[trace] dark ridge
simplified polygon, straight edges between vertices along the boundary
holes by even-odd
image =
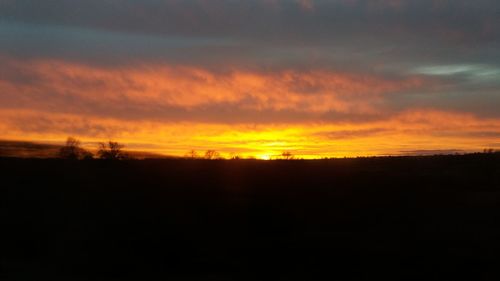
[[[32,142],[22,141],[16,141],[0,140],[0,157],[9,157],[32,158],[53,158],[58,156],[58,152],[61,147],[60,145],[46,144]]]
[[[4,140],[0,140],[0,157],[28,158],[59,158],[59,151],[63,145],[51,144],[47,144],[35,142],[21,141]],[[141,151],[137,151],[125,150],[126,154],[131,158],[138,159],[146,159],[151,158],[155,159],[174,158],[174,157],[164,155],[155,153]]]

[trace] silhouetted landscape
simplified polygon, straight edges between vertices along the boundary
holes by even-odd
[[[500,153],[477,153],[467,155],[363,158],[318,160],[186,160],[178,159],[109,161],[105,160],[80,160],[0,158],[0,168],[2,172],[1,205],[3,239],[0,247],[2,280],[371,280],[379,279],[414,280],[497,280],[500,248]]]
[[[0,0],[0,281],[198,281],[286,281],[396,280],[401,281],[500,280],[500,0],[209,0]]]

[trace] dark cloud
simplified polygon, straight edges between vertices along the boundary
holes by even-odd
[[[7,33],[26,34],[21,38],[10,38],[5,49],[20,52],[18,47],[30,49],[31,43],[38,42],[38,48],[25,51],[74,56],[79,54],[104,58],[114,57],[139,59],[158,58],[187,61],[193,56],[196,61],[214,57],[218,59],[229,57],[229,61],[238,59],[230,55],[231,49],[242,53],[239,58],[250,56],[265,63],[269,56],[284,63],[295,60],[306,64],[313,55],[319,60],[340,61],[346,57],[353,58],[355,64],[365,60],[395,64],[409,62],[454,62],[458,60],[491,61],[493,57],[498,64],[498,47],[500,35],[499,2],[494,0],[464,1],[444,1],[432,0],[410,1],[364,1],[360,0],[314,1],[314,11],[305,11],[298,1],[212,1],[200,0],[166,1],[101,0],[71,1],[2,0],[0,4],[0,16],[3,20],[3,25],[11,25]],[[15,26],[21,23],[32,24],[23,27]],[[85,47],[87,52],[77,52]]]
[[[61,146],[48,144],[43,144],[30,142],[12,141],[0,140],[0,157],[15,157],[38,158],[47,158],[58,157],[58,153]]]
[[[434,134],[441,136],[464,137],[474,138],[477,139],[479,138],[492,139],[500,139],[500,131],[488,130],[482,130],[484,131],[468,132],[438,132]]]
[[[234,36],[250,38],[273,38],[278,41],[297,39],[302,43],[304,39],[319,38],[330,40],[339,35],[356,34],[378,31],[373,37],[387,31],[409,30],[439,35],[449,35],[443,39],[458,40],[474,39],[497,40],[499,3],[494,0],[480,0],[471,2],[466,0],[448,1],[431,0],[411,1],[379,1],[367,0],[341,1],[311,0],[315,8],[313,13],[304,11],[301,1],[237,1],[175,0],[171,1],[149,0],[142,1],[126,0],[95,0],[77,1],[55,0],[42,1],[30,0],[3,0],[0,4],[2,18],[17,21],[66,25],[141,33],[168,35],[221,36]],[[279,37],[274,36],[279,33]]]
[[[322,132],[316,135],[318,136],[326,138],[331,140],[348,139],[361,138],[365,137],[369,137],[386,133],[390,131],[388,128],[370,128],[370,129],[348,130],[342,130],[330,132]]]
[[[400,155],[407,156],[423,156],[440,155],[461,154],[466,153],[471,151],[466,151],[458,149],[443,149],[441,150],[412,150],[400,151]]]

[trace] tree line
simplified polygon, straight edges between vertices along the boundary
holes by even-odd
[[[77,139],[72,137],[68,137],[65,146],[61,147],[59,151],[59,156],[60,158],[76,160],[94,159],[95,158],[111,160],[120,160],[128,158],[127,154],[123,152],[124,145],[120,144],[121,143],[111,141],[98,143],[98,147],[97,151],[95,155],[91,152],[81,147],[81,142]]]
[[[111,141],[98,143],[97,149],[95,153],[83,148],[80,141],[73,137],[68,137],[64,146],[59,149],[59,157],[64,159],[79,160],[99,159],[116,160],[122,160],[132,158],[128,154],[123,151],[125,146],[117,142]],[[217,150],[207,150],[203,153],[199,153],[195,150],[190,150],[185,154],[184,158],[189,159],[197,159],[218,160],[225,159]],[[282,153],[273,157],[273,159],[291,160],[296,159],[292,152],[288,151],[283,151]],[[231,153],[228,159],[235,160],[244,159],[236,153]],[[247,159],[255,159],[255,157],[250,157]]]
[[[88,150],[81,147],[81,142],[77,139],[73,137],[68,137],[65,146],[61,147],[59,151],[59,157],[65,159],[81,160],[90,159],[97,159],[118,160],[129,159],[132,157],[123,151],[124,145],[114,141],[102,142],[98,143],[97,150],[95,154]],[[183,157],[187,159],[199,159],[216,160],[227,159],[221,155],[217,150],[207,150],[203,153],[199,153],[195,150],[189,150]],[[290,160],[299,159],[290,151],[283,151],[282,153],[272,156],[271,159],[278,160]],[[500,153],[500,151],[489,148],[485,148],[482,152],[486,154]],[[232,160],[238,160],[243,158],[235,153],[231,153],[228,159]],[[255,157],[248,157],[248,159],[255,159]]]
[[[231,153],[229,154],[229,158],[226,158],[222,157],[220,153],[214,150],[208,150],[203,153],[199,153],[195,150],[190,150],[185,154],[185,158],[190,159],[206,159],[210,160],[223,159],[238,160],[243,159],[241,156],[236,153]],[[294,154],[290,151],[283,151],[281,154],[272,156],[272,159],[279,160],[277,159],[286,160],[292,160],[297,159]],[[246,159],[257,159],[254,157],[249,157]]]

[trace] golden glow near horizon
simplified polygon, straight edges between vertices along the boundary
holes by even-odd
[[[481,151],[486,148],[500,150],[500,76],[499,49],[490,47],[500,33],[494,20],[499,17],[489,4],[462,5],[461,1],[408,1],[283,1],[189,1],[131,1],[126,6],[120,1],[76,1],[70,5],[52,5],[32,0],[21,1],[10,0],[0,7],[0,39],[0,139],[63,143],[69,135],[78,138],[90,148],[100,141],[113,140],[121,142],[130,150],[181,156],[194,149],[200,154],[215,149],[224,157],[252,157],[260,159],[274,159],[287,150],[298,158],[338,157]],[[339,20],[325,20],[325,15]],[[37,9],[34,19],[31,6]],[[425,22],[413,21],[425,17]]]
[[[421,78],[412,77],[397,81],[386,81],[383,77],[371,76],[362,77],[351,74],[323,71],[306,72],[290,71],[267,73],[236,71],[224,74],[216,74],[206,70],[188,67],[175,68],[162,66],[148,66],[140,69],[122,68],[100,68],[54,61],[34,61],[29,63],[7,60],[15,70],[38,78],[40,85],[22,84],[10,81],[0,81],[0,91],[17,93],[24,96],[23,108],[0,109],[0,138],[7,139],[62,143],[69,135],[81,139],[90,149],[98,141],[113,140],[124,143],[128,149],[182,157],[193,148],[201,154],[208,150],[217,150],[225,159],[236,156],[244,158],[276,159],[285,151],[291,152],[295,157],[303,159],[404,154],[422,150],[445,150],[478,151],[499,143],[496,132],[500,132],[500,120],[492,118],[480,118],[468,113],[417,108],[385,115],[378,105],[389,92],[420,88],[423,82]],[[322,120],[321,116],[330,112],[348,116],[361,116],[359,120]],[[365,116],[384,116],[372,120]]]
[[[329,157],[350,157],[361,156],[394,155],[415,150],[444,150],[450,147],[465,151],[480,151],[484,146],[485,138],[471,138],[467,136],[479,132],[486,128],[500,129],[500,122],[493,120],[479,120],[471,116],[430,111],[422,112],[409,112],[388,120],[364,124],[324,124],[320,123],[276,124],[264,124],[258,125],[238,124],[234,125],[185,122],[172,123],[158,122],[135,122],[67,115],[58,115],[35,112],[26,112],[19,111],[10,113],[16,117],[23,116],[27,119],[45,118],[52,120],[53,124],[106,128],[106,131],[97,133],[87,132],[80,134],[68,134],[62,129],[52,128],[54,132],[22,133],[14,128],[9,129],[10,134],[2,134],[7,139],[19,139],[61,143],[70,135],[80,138],[87,148],[93,148],[97,142],[112,139],[126,144],[127,149],[176,156],[184,156],[190,150],[196,150],[201,156],[207,150],[216,150],[225,158],[236,156],[243,158],[272,159],[279,158],[282,152],[289,151],[297,158],[310,159]],[[0,116],[5,120],[13,117],[3,112]],[[467,133],[462,136],[454,134],[456,130]],[[435,134],[438,129],[441,134]]]

